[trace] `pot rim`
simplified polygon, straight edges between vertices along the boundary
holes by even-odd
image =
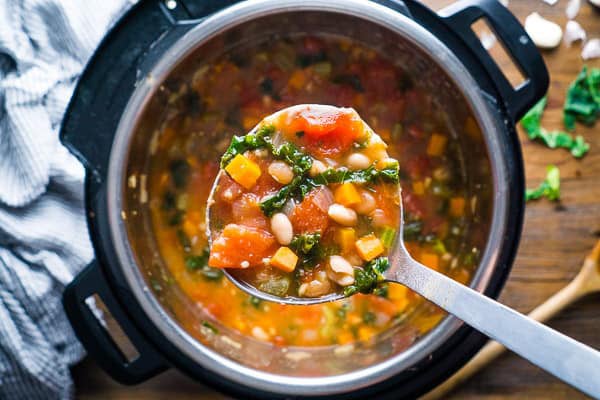
[[[129,244],[128,234],[121,215],[129,150],[135,129],[143,110],[161,84],[177,65],[204,43],[238,25],[268,15],[289,12],[316,11],[343,14],[377,24],[399,35],[429,55],[447,74],[456,86],[460,88],[482,130],[489,156],[494,188],[492,221],[486,246],[479,266],[471,284],[475,290],[484,291],[488,285],[497,261],[507,225],[508,199],[506,195],[508,182],[506,162],[500,149],[499,137],[503,133],[498,118],[493,115],[488,102],[481,93],[477,84],[466,68],[442,42],[418,23],[398,12],[374,2],[359,0],[342,0],[334,2],[326,0],[256,0],[236,4],[216,13],[202,21],[171,46],[148,74],[140,77],[119,122],[111,149],[107,181],[107,208],[111,240],[115,248],[119,267],[137,301],[155,327],[186,356],[208,370],[238,384],[260,390],[282,394],[310,396],[339,393],[355,390],[383,381],[411,367],[436,350],[462,326],[463,322],[450,315],[408,349],[382,362],[363,369],[339,375],[323,377],[293,377],[260,371],[240,364],[206,347],[182,329],[176,321],[170,317],[148,287]]]

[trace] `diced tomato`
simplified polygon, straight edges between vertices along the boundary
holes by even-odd
[[[355,139],[361,135],[364,128],[363,123],[360,118],[354,110],[332,107],[321,106],[319,107],[303,107],[289,112],[282,117],[287,119],[282,125],[288,126],[291,132],[296,132],[300,131],[304,132],[304,141],[311,151],[322,156],[331,156],[339,154],[347,150]]]
[[[217,238],[212,243],[208,265],[212,267],[221,268],[241,268],[244,261],[248,262],[250,266],[262,265],[264,258],[272,255],[276,246],[275,238],[268,232],[264,230],[236,224],[228,224]]]
[[[295,232],[303,233],[314,232],[324,232],[329,225],[329,218],[326,211],[320,208],[315,202],[315,198],[318,194],[316,189],[307,195],[302,202],[295,207],[290,217]]]

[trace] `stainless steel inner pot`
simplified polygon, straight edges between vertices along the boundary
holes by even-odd
[[[163,303],[150,288],[147,275],[166,273],[160,262],[147,216],[147,205],[142,192],[128,188],[127,180],[131,175],[146,176],[154,136],[161,119],[160,105],[154,99],[162,84],[184,60],[192,57],[210,59],[215,52],[227,51],[229,43],[239,44],[254,38],[299,32],[319,32],[351,37],[391,55],[420,78],[419,82],[437,93],[440,103],[449,108],[448,123],[456,140],[462,143],[463,167],[470,190],[486,199],[476,223],[489,229],[474,229],[466,241],[485,240],[485,249],[471,286],[482,292],[489,283],[507,227],[508,203],[506,192],[513,179],[508,173],[506,132],[497,112],[483,96],[476,82],[454,54],[428,31],[407,17],[384,6],[360,0],[327,1],[323,0],[260,0],[241,3],[214,14],[199,24],[168,49],[149,74],[142,76],[120,121],[112,147],[107,182],[107,199],[111,238],[127,286],[157,329],[177,348],[201,367],[242,385],[259,390],[291,395],[321,395],[347,392],[368,386],[399,374],[424,359],[453,335],[461,325],[460,321],[450,316],[422,338],[411,338],[401,327],[380,336],[375,343],[358,344],[353,347],[281,348],[257,341],[226,329],[218,334],[199,328],[193,335],[179,324],[172,311],[174,301],[193,313],[197,312],[177,290],[169,294],[171,305]],[[456,118],[470,112],[481,129],[479,147],[466,140],[464,130]],[[406,339],[408,348],[393,347],[390,343]],[[313,368],[315,374],[310,376],[298,372],[307,367]]]

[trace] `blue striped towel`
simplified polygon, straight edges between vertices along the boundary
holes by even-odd
[[[83,357],[84,353],[65,316],[60,299],[64,287],[93,256],[85,221],[83,203],[84,170],[74,157],[59,143],[58,132],[61,120],[79,74],[107,29],[134,1],[128,0],[0,0],[0,399],[62,399],[72,397],[74,391],[68,367]]]

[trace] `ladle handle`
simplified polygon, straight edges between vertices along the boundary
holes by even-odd
[[[600,352],[574,340],[499,303],[460,283],[417,262],[409,257],[403,257],[394,261],[397,266],[394,279],[390,279],[408,287],[489,337],[501,343],[509,349],[572,386],[595,398],[600,398]]]

